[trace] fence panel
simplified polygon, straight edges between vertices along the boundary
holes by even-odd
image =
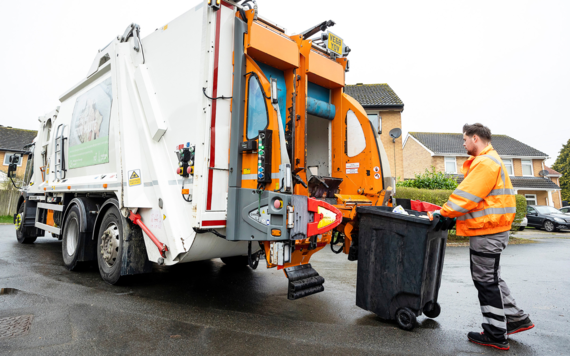
[[[11,216],[17,212],[17,204],[20,194],[20,192],[16,190],[0,190],[0,216],[10,215]]]

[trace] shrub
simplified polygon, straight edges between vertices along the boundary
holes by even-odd
[[[396,190],[395,199],[407,199],[418,200],[442,206],[448,201],[449,197],[453,192],[453,190],[438,190],[422,189],[407,187],[400,187]]]
[[[516,213],[514,222],[516,223],[520,223],[526,215],[527,209],[527,203],[526,199],[524,195],[517,194],[516,196],[515,194],[516,202]],[[516,226],[513,224],[511,231],[518,231],[519,226]]]
[[[454,190],[458,185],[456,179],[448,176],[442,172],[436,172],[434,166],[431,166],[432,170],[430,172],[427,168],[423,174],[415,174],[415,178],[410,180],[400,181],[397,183],[397,187],[409,187],[414,188],[434,190],[438,189],[449,190]]]

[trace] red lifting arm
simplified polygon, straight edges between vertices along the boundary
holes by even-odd
[[[141,216],[130,211],[129,219],[135,224],[139,226],[142,229],[158,248],[160,253],[163,258],[166,258],[165,253],[167,250],[168,252],[168,247],[164,244],[159,241],[147,227],[142,221]]]
[[[340,210],[324,201],[312,198],[308,198],[307,210],[314,213],[313,222],[307,224],[307,236],[312,236],[324,233],[331,230],[339,225],[342,221],[342,214]],[[320,222],[323,218],[323,214],[319,212],[319,207],[335,215],[334,221],[330,221],[325,225],[320,228],[318,226]]]

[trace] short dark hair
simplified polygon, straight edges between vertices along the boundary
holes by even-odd
[[[479,123],[476,123],[472,125],[466,124],[463,127],[463,133],[468,136],[471,137],[474,135],[476,135],[484,141],[487,142],[491,142],[492,138],[491,130],[487,127]]]

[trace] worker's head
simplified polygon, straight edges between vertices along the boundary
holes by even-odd
[[[463,127],[463,134],[464,146],[468,154],[472,156],[477,156],[491,141],[491,130],[487,127],[479,123],[472,124],[474,125],[465,124]]]

